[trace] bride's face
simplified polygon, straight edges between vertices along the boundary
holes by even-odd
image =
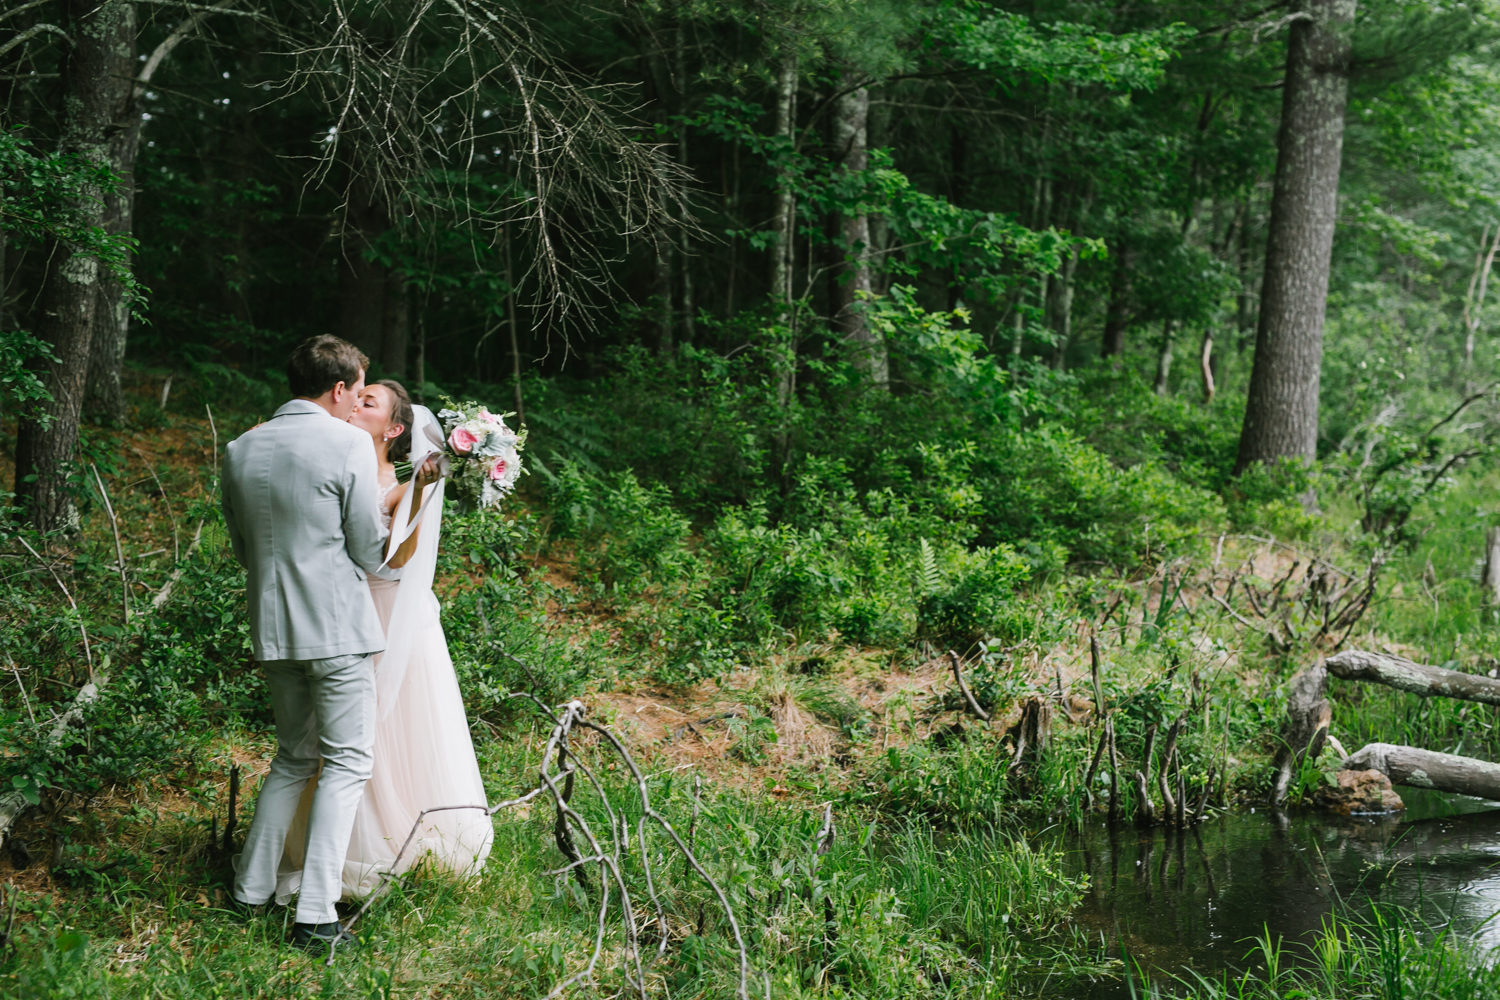
[[[370,434],[378,445],[400,434],[399,429],[393,424],[391,419],[395,396],[386,388],[378,384],[365,387],[359,396],[357,404],[350,419],[351,423]]]

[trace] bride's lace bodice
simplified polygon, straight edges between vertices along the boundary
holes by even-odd
[[[382,525],[388,532],[392,525],[393,516],[386,502],[389,495],[398,483],[394,481],[387,485],[381,486],[378,492],[378,510]]]

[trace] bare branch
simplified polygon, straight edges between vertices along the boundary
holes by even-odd
[[[44,32],[56,34],[70,45],[74,44],[71,38],[60,28],[49,23],[39,23],[18,34],[5,44],[0,46],[0,58],[14,48],[25,43],[37,35]]]

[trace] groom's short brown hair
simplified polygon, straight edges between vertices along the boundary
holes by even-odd
[[[324,334],[309,338],[295,348],[288,362],[287,373],[292,393],[296,397],[316,398],[333,388],[340,380],[352,388],[361,371],[368,370],[370,360],[353,345],[333,335]]]

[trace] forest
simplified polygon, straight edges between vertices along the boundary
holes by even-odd
[[[535,0],[6,0],[0,7],[0,997],[599,997],[1500,998],[1492,863],[1500,838],[1500,273],[1500,3],[1495,0]],[[495,829],[489,860],[463,878],[420,862],[341,914],[359,943],[324,960],[288,947],[289,909],[238,913],[228,891],[277,738],[220,495],[227,446],[291,398],[287,358],[309,336],[343,337],[421,404],[482,403],[527,433],[520,488],[495,509],[445,509],[434,586]]]

